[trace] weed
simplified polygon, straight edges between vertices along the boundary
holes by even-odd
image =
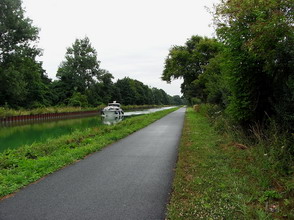
[[[294,215],[293,211],[294,201],[293,193],[294,179],[292,175],[288,176],[283,172],[279,172],[278,166],[279,162],[274,159],[273,152],[266,150],[271,148],[262,146],[258,147],[252,139],[248,140],[242,131],[224,119],[222,115],[213,113],[217,108],[208,112],[209,107],[205,106],[201,106],[199,114],[191,109],[187,110],[184,129],[179,151],[179,155],[173,187],[173,192],[170,203],[168,206],[168,219],[275,219],[286,218],[291,219]],[[267,133],[261,133],[257,126],[255,131],[260,139],[264,139]],[[218,126],[212,126],[215,121],[222,124],[220,133],[215,130]],[[277,143],[281,143],[281,139],[277,138]],[[242,148],[235,146],[247,146]]]

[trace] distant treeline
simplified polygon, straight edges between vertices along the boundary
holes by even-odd
[[[45,70],[42,67],[42,62],[37,61],[36,57],[41,55],[42,51],[36,47],[35,43],[38,39],[39,28],[33,26],[31,20],[24,16],[24,12],[21,0],[2,0],[0,4],[0,93],[0,106],[17,109],[22,108],[29,109],[50,106],[78,106],[82,107],[95,106],[115,100],[125,105],[141,105],[145,104],[166,105],[180,105],[184,104],[184,100],[179,96],[170,96],[163,89],[151,88],[139,81],[127,77],[113,82],[113,75],[109,72],[100,68],[100,62],[97,58],[97,52],[91,45],[90,40],[86,37],[83,39],[77,39],[67,50],[64,61],[61,62],[56,75],[57,79],[53,81],[47,77]]]

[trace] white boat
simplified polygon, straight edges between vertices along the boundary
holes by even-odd
[[[109,103],[107,107],[105,107],[102,111],[102,116],[105,117],[123,117],[124,113],[120,106],[121,106],[119,102],[118,104],[115,100],[113,103]]]

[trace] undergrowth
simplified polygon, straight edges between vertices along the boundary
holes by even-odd
[[[274,119],[270,118],[262,124],[258,123],[251,124],[248,128],[245,128],[233,123],[219,107],[214,105],[202,105],[201,113],[207,116],[213,126],[218,133],[228,137],[231,141],[231,145],[234,146],[241,144],[246,147],[244,154],[245,158],[240,156],[240,160],[244,160],[247,162],[242,164],[243,168],[257,183],[263,187],[259,194],[259,198],[258,201],[265,211],[271,213],[270,216],[274,218],[294,218],[294,145],[294,135],[283,129],[281,127]],[[245,160],[250,157],[249,161]]]
[[[176,170],[176,174],[173,185],[173,192],[170,203],[168,207],[168,219],[294,219],[293,207],[293,176],[289,169],[288,171],[281,171],[281,164],[275,161],[274,157],[269,150],[270,146],[260,146],[265,143],[259,142],[259,145],[251,145],[254,143],[253,138],[245,138],[239,128],[231,123],[223,117],[220,109],[213,107],[202,106],[200,112],[197,113],[190,108],[187,112],[183,134],[179,151],[179,157]],[[272,141],[266,143],[271,144],[281,143]]]

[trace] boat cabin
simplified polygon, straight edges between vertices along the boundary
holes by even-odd
[[[120,103],[116,103],[115,101],[112,103],[108,103],[108,106],[119,107],[120,107]]]

